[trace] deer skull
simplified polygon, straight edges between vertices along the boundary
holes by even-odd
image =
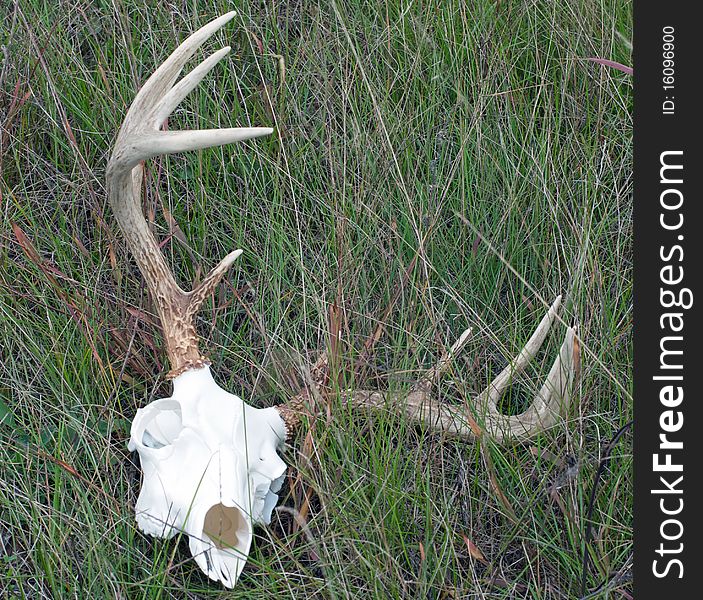
[[[210,373],[209,360],[200,353],[193,317],[241,251],[230,252],[191,292],[180,289],[141,212],[142,162],[154,156],[216,146],[270,134],[271,128],[237,128],[197,131],[163,131],[160,126],[182,100],[229,51],[228,47],[215,52],[176,83],[181,69],[203,43],[234,16],[232,12],[212,21],[185,40],[146,82],[133,101],[120,130],[107,169],[107,188],[112,209],[144,278],[161,321],[174,387],[172,397],[160,399],[137,411],[131,430],[130,449],[138,452],[143,472],[143,484],[135,507],[138,527],[149,535],[170,538],[178,533],[188,535],[190,550],[198,565],[210,578],[233,588],[249,555],[253,525],[269,523],[287,467],[277,453],[286,438],[291,438],[309,404],[308,388],[277,408],[255,409],[218,386]],[[422,380],[405,393],[350,389],[342,397],[360,410],[400,410],[409,418],[433,430],[469,439],[486,435],[504,444],[527,439],[556,424],[568,409],[578,358],[575,328],[567,327],[562,346],[539,393],[524,413],[511,416],[502,415],[496,405],[514,375],[522,371],[538,351],[559,311],[560,297],[556,299],[523,349],[471,405],[448,405],[431,396],[432,387],[468,338],[468,329]],[[324,389],[324,373],[311,383]],[[327,361],[321,360],[315,371],[325,370]]]
[[[235,583],[245,563],[251,542],[253,524],[269,524],[286,468],[276,451],[287,435],[282,420],[275,408],[256,409],[219,387],[207,367],[187,371],[175,378],[173,396],[157,400],[138,411],[132,425],[129,449],[139,452],[144,478],[136,507],[136,519],[141,530],[150,535],[168,538],[182,531],[188,535],[191,551],[198,564],[209,577],[230,586]]]

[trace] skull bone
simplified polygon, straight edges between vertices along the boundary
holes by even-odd
[[[276,408],[257,409],[219,387],[207,367],[187,371],[174,379],[173,395],[153,402],[138,411],[132,423],[129,449],[138,451],[143,472],[143,482],[136,505],[136,523],[144,533],[157,537],[169,538],[180,532],[188,535],[190,551],[200,568],[212,579],[230,588],[234,586],[245,564],[251,544],[253,524],[270,524],[272,511],[278,500],[277,494],[283,482],[286,466],[277,453],[287,436],[284,424]]]

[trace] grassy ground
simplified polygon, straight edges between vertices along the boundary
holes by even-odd
[[[569,2],[423,1],[240,2],[143,2],[0,0],[1,229],[0,233],[0,596],[4,598],[578,598],[589,493],[606,443],[631,417],[631,77],[583,59],[596,56],[630,64],[631,4],[614,0]],[[135,409],[169,392],[161,343],[148,297],[105,201],[104,170],[111,143],[136,89],[182,38],[234,4],[241,14],[208,48],[230,43],[234,51],[172,117],[170,127],[275,125],[276,135],[252,143],[154,160],[147,166],[146,212],[180,281],[195,281],[230,249],[246,251],[200,318],[200,330],[220,382],[258,407],[276,404],[292,394],[303,365],[312,361],[337,326],[343,335],[335,373],[349,386],[405,388],[470,324],[475,330],[468,347],[437,391],[447,403],[474,396],[524,343],[553,297],[565,294],[567,320],[581,324],[583,370],[575,393],[579,403],[566,424],[524,445],[467,444],[429,434],[392,415],[353,415],[332,397],[304,442],[286,453],[292,474],[271,528],[257,530],[249,565],[232,593],[210,584],[189,558],[187,544],[143,537],[132,516],[139,485],[138,462],[125,446]],[[629,432],[613,451],[595,498],[587,587],[595,598],[631,598],[632,482]],[[505,411],[518,411],[538,388],[559,343],[561,330],[504,402]],[[362,348],[382,320],[386,324],[363,369],[354,374]]]

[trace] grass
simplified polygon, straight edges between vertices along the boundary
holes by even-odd
[[[20,0],[0,7],[0,151],[2,224],[0,243],[0,596],[10,598],[579,598],[589,493],[607,441],[631,418],[631,192],[631,77],[584,59],[597,56],[630,65],[631,3],[610,0],[563,3],[474,1],[186,2],[157,3]],[[302,371],[330,341],[330,306],[342,336],[333,375],[348,386],[406,389],[469,324],[475,329],[470,344],[436,391],[449,403],[476,395],[527,339],[553,297],[565,294],[566,320],[580,323],[583,369],[575,393],[579,404],[565,424],[524,445],[469,444],[430,434],[391,414],[355,415],[335,398],[286,456],[291,475],[273,525],[257,531],[250,560],[233,592],[211,585],[190,559],[186,543],[145,538],[136,528],[132,512],[140,481],[138,461],[125,447],[135,409],[169,393],[164,353],[147,293],[105,201],[104,169],[117,129],[139,85],[187,34],[234,5],[240,17],[207,46],[228,43],[234,51],[172,117],[171,128],[272,124],[276,135],[251,143],[153,160],[147,166],[146,213],[180,282],[194,282],[232,248],[246,251],[200,317],[199,327],[220,384],[258,406],[275,405],[294,393]],[[595,496],[587,589],[593,598],[631,598],[632,512],[630,432],[614,450]],[[538,388],[558,344],[559,332],[502,404],[516,412]],[[364,344],[381,321],[386,325],[361,374],[353,374]]]

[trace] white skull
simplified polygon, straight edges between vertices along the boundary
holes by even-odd
[[[254,524],[269,523],[287,467],[276,452],[285,440],[285,426],[276,408],[258,409],[249,406],[238,397],[225,391],[214,382],[209,367],[187,371],[175,379],[172,397],[154,401],[138,411],[132,424],[129,449],[139,452],[143,473],[143,483],[136,505],[136,519],[140,530],[152,536],[168,538],[181,531],[189,536],[190,549],[197,563],[210,578],[232,588],[236,582],[248,557]]]

